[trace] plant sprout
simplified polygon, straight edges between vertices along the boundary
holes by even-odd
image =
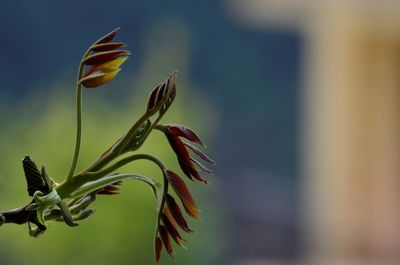
[[[159,262],[163,247],[172,258],[174,254],[171,242],[175,241],[177,245],[184,246],[185,241],[180,234],[179,230],[189,233],[194,232],[189,227],[179,204],[171,194],[169,189],[170,185],[182,205],[185,212],[192,218],[199,219],[199,209],[186,184],[178,174],[172,171],[159,159],[152,155],[138,152],[149,135],[155,130],[164,134],[176,155],[180,167],[185,176],[193,181],[197,181],[207,184],[207,180],[199,174],[199,170],[209,173],[213,172],[191,156],[191,152],[206,162],[214,164],[214,161],[194,144],[205,147],[202,141],[195,132],[186,126],[175,124],[161,125],[160,121],[174,101],[176,94],[176,72],[172,73],[166,80],[158,85],[151,91],[144,114],[109,148],[98,157],[95,161],[80,172],[75,172],[80,152],[82,128],[82,89],[97,88],[109,82],[115,78],[121,69],[121,65],[128,59],[130,52],[124,49],[126,45],[122,42],[112,42],[119,29],[115,29],[92,44],[84,54],[79,66],[76,88],[76,115],[77,125],[75,149],[70,169],[64,181],[58,183],[48,175],[44,165],[39,169],[30,156],[25,156],[22,161],[29,196],[33,197],[32,201],[21,207],[7,211],[0,211],[0,225],[9,223],[22,224],[28,223],[29,235],[37,237],[46,232],[48,221],[56,221],[63,222],[71,227],[77,226],[78,222],[86,219],[95,212],[88,207],[95,201],[97,195],[111,195],[119,193],[119,186],[126,180],[130,179],[144,182],[148,184],[154,194],[157,204],[157,216],[154,243],[156,261]],[[151,162],[160,169],[163,177],[162,184],[152,178],[134,173],[125,174],[115,173],[119,168],[139,160],[146,160]]]

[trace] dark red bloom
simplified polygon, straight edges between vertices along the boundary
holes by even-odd
[[[204,146],[203,142],[195,132],[189,128],[182,125],[172,124],[164,126],[160,126],[165,134],[178,159],[179,164],[182,170],[187,177],[192,180],[196,179],[197,180],[206,184],[209,183],[205,179],[201,177],[197,170],[195,166],[196,165],[206,173],[211,174],[212,170],[209,169],[198,161],[190,157],[189,150],[196,154],[205,161],[211,163],[215,164],[215,162],[203,152],[198,148],[189,143],[185,142],[180,139],[182,137],[192,142],[197,143]]]

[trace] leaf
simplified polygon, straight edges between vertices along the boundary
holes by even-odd
[[[122,56],[102,64],[93,66],[83,73],[82,78],[86,77],[95,72],[101,73],[101,72],[105,73],[110,72],[117,70],[119,70],[121,65],[130,57],[126,56]]]
[[[197,165],[201,170],[209,174],[211,174],[214,172],[208,168],[198,161],[192,158],[191,157],[191,161]]]
[[[104,43],[98,44],[92,47],[92,51],[97,52],[107,51],[112,50],[119,49],[127,46],[126,45],[126,44],[122,42],[114,42],[112,43]]]
[[[215,161],[205,154],[205,153],[195,146],[189,143],[185,142],[184,141],[184,145],[188,147],[191,150],[197,155],[204,160],[210,163],[215,164],[216,164]]]
[[[121,70],[117,70],[106,73],[102,72],[95,72],[85,77],[80,80],[81,85],[87,88],[93,88],[98,87],[107,83],[114,79],[119,72]]]
[[[182,202],[187,213],[192,217],[196,219],[199,219],[200,215],[200,211],[197,206],[195,201],[192,196],[188,188],[183,180],[175,173],[169,170],[168,170],[166,175],[169,182],[172,187]]]
[[[162,225],[159,226],[159,231],[162,241],[167,252],[173,259],[173,251],[169,237],[166,228]]]
[[[168,218],[165,214],[162,214],[162,220],[165,227],[167,231],[173,240],[180,246],[184,246],[184,243],[187,242],[183,239],[182,238],[179,233],[174,226],[172,222]]]
[[[183,216],[180,208],[173,197],[169,194],[167,194],[166,197],[167,208],[166,215],[171,214],[171,216],[183,231],[190,233],[194,231],[188,227],[188,225],[184,217]]]
[[[118,32],[120,28],[119,27],[113,30],[109,33],[102,37],[94,43],[99,44],[106,43],[112,41]]]
[[[58,204],[59,207],[61,211],[62,216],[64,220],[67,225],[73,227],[78,226],[78,224],[74,222],[74,220],[68,207],[65,203],[66,202],[60,201]]]
[[[170,125],[166,125],[166,126],[170,131],[173,135],[186,138],[188,140],[192,142],[197,143],[203,146],[205,146],[204,144],[196,133],[191,129],[185,126],[178,124],[168,124]]]
[[[152,91],[149,96],[148,101],[147,108],[147,112],[152,115],[159,111],[162,116],[167,110],[172,103],[175,98],[176,92],[176,73],[172,73],[163,83],[158,84]]]
[[[94,54],[89,56],[84,59],[83,59],[82,63],[86,65],[97,65],[105,63],[115,59],[122,56],[129,56],[130,54],[130,52],[126,50],[114,50],[110,51],[107,51]]]
[[[111,184],[100,189],[96,191],[96,194],[105,195],[115,195],[120,194],[120,190],[118,186],[123,182],[119,181],[118,182]]]
[[[155,240],[155,252],[156,262],[158,263],[160,259],[161,255],[162,247],[162,242],[159,236],[157,236]]]
[[[205,179],[201,177],[201,176],[193,165],[190,157],[189,160],[185,160],[178,158],[178,162],[182,170],[188,178],[192,179],[191,180],[195,179],[199,181],[205,183],[203,184],[208,184],[208,181]]]
[[[81,221],[86,219],[93,215],[95,212],[95,210],[89,209],[87,210],[85,210],[81,212],[74,216],[74,221]]]

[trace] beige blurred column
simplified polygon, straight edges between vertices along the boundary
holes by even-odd
[[[304,38],[303,55],[303,86],[301,100],[301,116],[300,159],[302,179],[303,228],[306,245],[304,264],[372,264],[381,265],[400,264],[400,1],[305,1],[231,0],[231,14],[243,22],[254,27],[276,29],[298,28]]]
[[[306,214],[304,220],[309,247],[309,253],[317,259],[316,264],[321,264],[324,260],[337,260],[365,264],[400,264],[400,125],[400,32],[370,15],[349,12],[338,14],[325,14],[319,20],[308,27],[305,49],[305,83],[302,101],[303,121],[301,157],[303,168],[303,199]]]

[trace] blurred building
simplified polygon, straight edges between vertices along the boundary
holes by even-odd
[[[304,244],[304,264],[400,264],[400,136],[400,1],[315,1],[231,0],[231,13],[241,22],[260,29],[277,30],[290,28],[298,30],[303,38],[302,50],[303,58],[302,70],[303,76],[300,109],[301,120],[300,149],[299,157],[301,168],[302,235]]]

